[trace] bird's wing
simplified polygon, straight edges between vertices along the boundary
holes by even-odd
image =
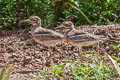
[[[94,37],[96,36],[91,35],[88,33],[87,33],[80,31],[72,31],[74,32],[70,32],[72,33],[67,36],[69,40],[71,40],[75,42],[80,42],[89,41],[93,41],[98,39]]]
[[[35,36],[42,40],[60,40],[64,38],[64,36],[63,35],[51,30],[46,29],[42,28],[43,29],[40,28],[39,30],[39,28],[35,30],[34,33]]]

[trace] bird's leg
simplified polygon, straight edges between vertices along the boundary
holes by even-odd
[[[94,47],[95,49],[96,47],[96,50],[99,54],[99,42],[93,45]]]
[[[83,53],[82,48],[83,47],[79,46],[78,47],[80,51],[80,53]]]
[[[30,42],[31,44],[35,44],[37,42],[32,38]]]
[[[100,52],[99,48],[100,50],[100,42],[98,42],[97,45],[97,50],[98,54]]]
[[[48,49],[51,54],[53,54],[51,46],[48,46]]]

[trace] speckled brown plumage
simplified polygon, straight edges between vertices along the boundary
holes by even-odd
[[[31,16],[29,19],[21,21],[21,24],[23,22],[27,22],[31,24],[32,24],[31,33],[35,41],[46,46],[53,46],[57,43],[64,42],[64,35],[63,35],[52,30],[46,29],[41,27],[41,19],[37,16]]]
[[[120,25],[107,25],[95,26],[91,26],[87,25],[89,26],[80,26],[76,27],[76,29],[81,30],[87,32],[92,33],[96,35],[101,35],[105,36],[105,37],[110,39],[111,40],[120,40],[120,36],[119,38],[120,34]]]
[[[64,34],[66,38],[66,42],[68,42],[75,46],[81,47],[84,46],[89,46],[99,42],[99,41],[103,41],[101,40],[100,39],[98,36],[85,32],[84,32],[80,30],[75,29],[73,23],[70,21],[66,21],[62,23],[60,27],[63,27],[64,30],[66,27],[66,32],[65,30]]]
[[[110,40],[120,40],[120,25],[116,24],[117,25],[112,24],[114,25],[103,25],[99,26],[93,25],[92,26],[88,25],[79,26],[75,27],[75,29],[80,30],[84,32],[92,33],[92,34],[106,37],[107,38]],[[64,32],[59,29],[56,29],[57,32],[64,33]],[[65,29],[64,31],[66,31]]]

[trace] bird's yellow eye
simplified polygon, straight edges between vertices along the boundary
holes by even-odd
[[[72,25],[68,23],[63,25],[67,26],[65,27],[70,27]]]

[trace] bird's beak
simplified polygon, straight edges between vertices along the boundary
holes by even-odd
[[[26,20],[19,21],[22,23],[30,23],[30,20],[28,19]]]
[[[61,25],[57,27],[56,26],[55,30],[58,29],[63,29],[63,27]]]
[[[30,23],[30,20],[28,19],[26,20],[22,20],[19,22],[19,26],[20,26],[25,23]]]

